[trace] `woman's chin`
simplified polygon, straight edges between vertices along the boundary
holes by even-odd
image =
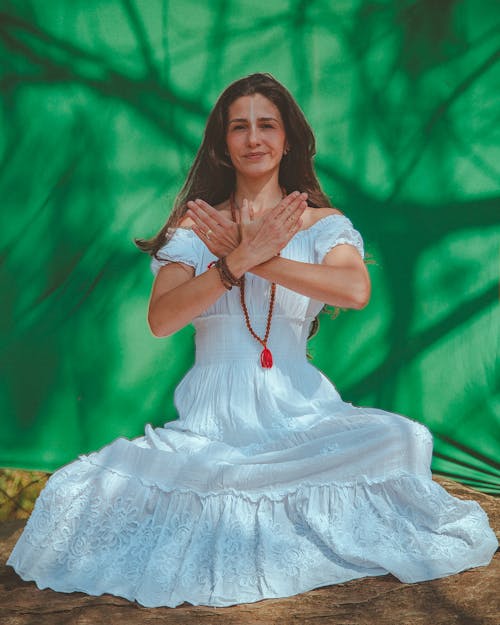
[[[240,177],[252,179],[264,178],[268,178],[274,174],[278,175],[279,169],[279,164],[273,167],[269,167],[269,165],[264,163],[260,163],[254,162],[254,163],[247,165],[243,167],[235,168],[238,176]]]

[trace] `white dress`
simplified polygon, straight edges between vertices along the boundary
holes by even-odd
[[[8,561],[23,579],[63,592],[81,591],[93,595],[110,593],[136,601],[145,606],[176,606],[183,603],[223,606],[274,597],[283,597],[360,577],[391,573],[404,582],[419,582],[488,564],[498,544],[485,513],[476,502],[456,500],[430,478],[432,438],[425,426],[401,416],[371,408],[359,408],[343,402],[332,383],[305,358],[309,325],[323,304],[278,286],[269,343],[275,365],[263,370],[259,361],[261,347],[245,327],[237,288],[233,288],[193,322],[196,329],[196,361],[174,393],[179,419],[156,429],[146,425],[145,436],[132,440],[121,439],[56,471],[40,495],[33,512]],[[342,242],[353,245],[363,254],[362,238],[345,216],[331,215],[296,235],[283,251],[281,256],[317,264],[332,247]],[[200,275],[214,257],[191,231],[179,229],[161,252],[164,258],[192,265]],[[249,275],[246,292],[251,321],[258,334],[264,334],[270,287],[268,281]],[[153,272],[163,264],[153,259]]]

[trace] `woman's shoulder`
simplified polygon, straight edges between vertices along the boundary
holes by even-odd
[[[302,229],[306,230],[310,228],[320,221],[328,217],[336,215],[340,216],[344,216],[342,212],[336,208],[326,207],[322,207],[318,208],[308,207],[302,217]]]
[[[191,230],[194,225],[194,221],[188,216],[184,216],[179,222],[175,228],[179,228],[187,230]]]

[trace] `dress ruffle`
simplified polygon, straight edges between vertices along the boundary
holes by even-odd
[[[350,220],[343,215],[334,214],[323,218],[315,223],[313,227],[317,232],[309,232],[309,235],[315,234],[314,244],[316,255],[316,262],[321,263],[328,252],[332,250],[335,246],[342,244],[348,244],[354,246],[357,250],[362,258],[364,258],[364,246],[362,238],[359,232],[355,230]]]
[[[223,606],[300,593],[316,587],[389,572],[408,583],[454,574],[466,567],[487,565],[495,548],[495,538],[485,534],[486,515],[476,502],[456,500],[430,479],[402,474],[375,481],[360,477],[348,483],[303,483],[287,490],[269,488],[251,497],[246,491],[219,489],[208,491],[171,487],[100,465],[84,457],[53,475],[29,520],[23,535],[24,550],[12,554],[9,562],[25,580],[35,579],[39,587],[65,592],[82,591],[92,595],[111,593],[148,606],[176,606],[186,601],[195,605]]]
[[[158,250],[156,256],[153,256],[150,265],[152,273],[156,275],[161,267],[166,264],[174,262],[181,262],[196,268],[199,259],[199,255],[196,248],[196,240],[194,232],[188,229],[182,228],[177,228],[171,233],[171,237],[168,243]]]

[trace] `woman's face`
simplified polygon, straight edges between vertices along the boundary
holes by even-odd
[[[266,97],[258,93],[248,96],[243,96],[234,101],[229,107],[226,141],[229,156],[238,175],[246,177],[256,178],[279,171],[279,167],[286,145],[286,138],[284,126],[279,109]]]

